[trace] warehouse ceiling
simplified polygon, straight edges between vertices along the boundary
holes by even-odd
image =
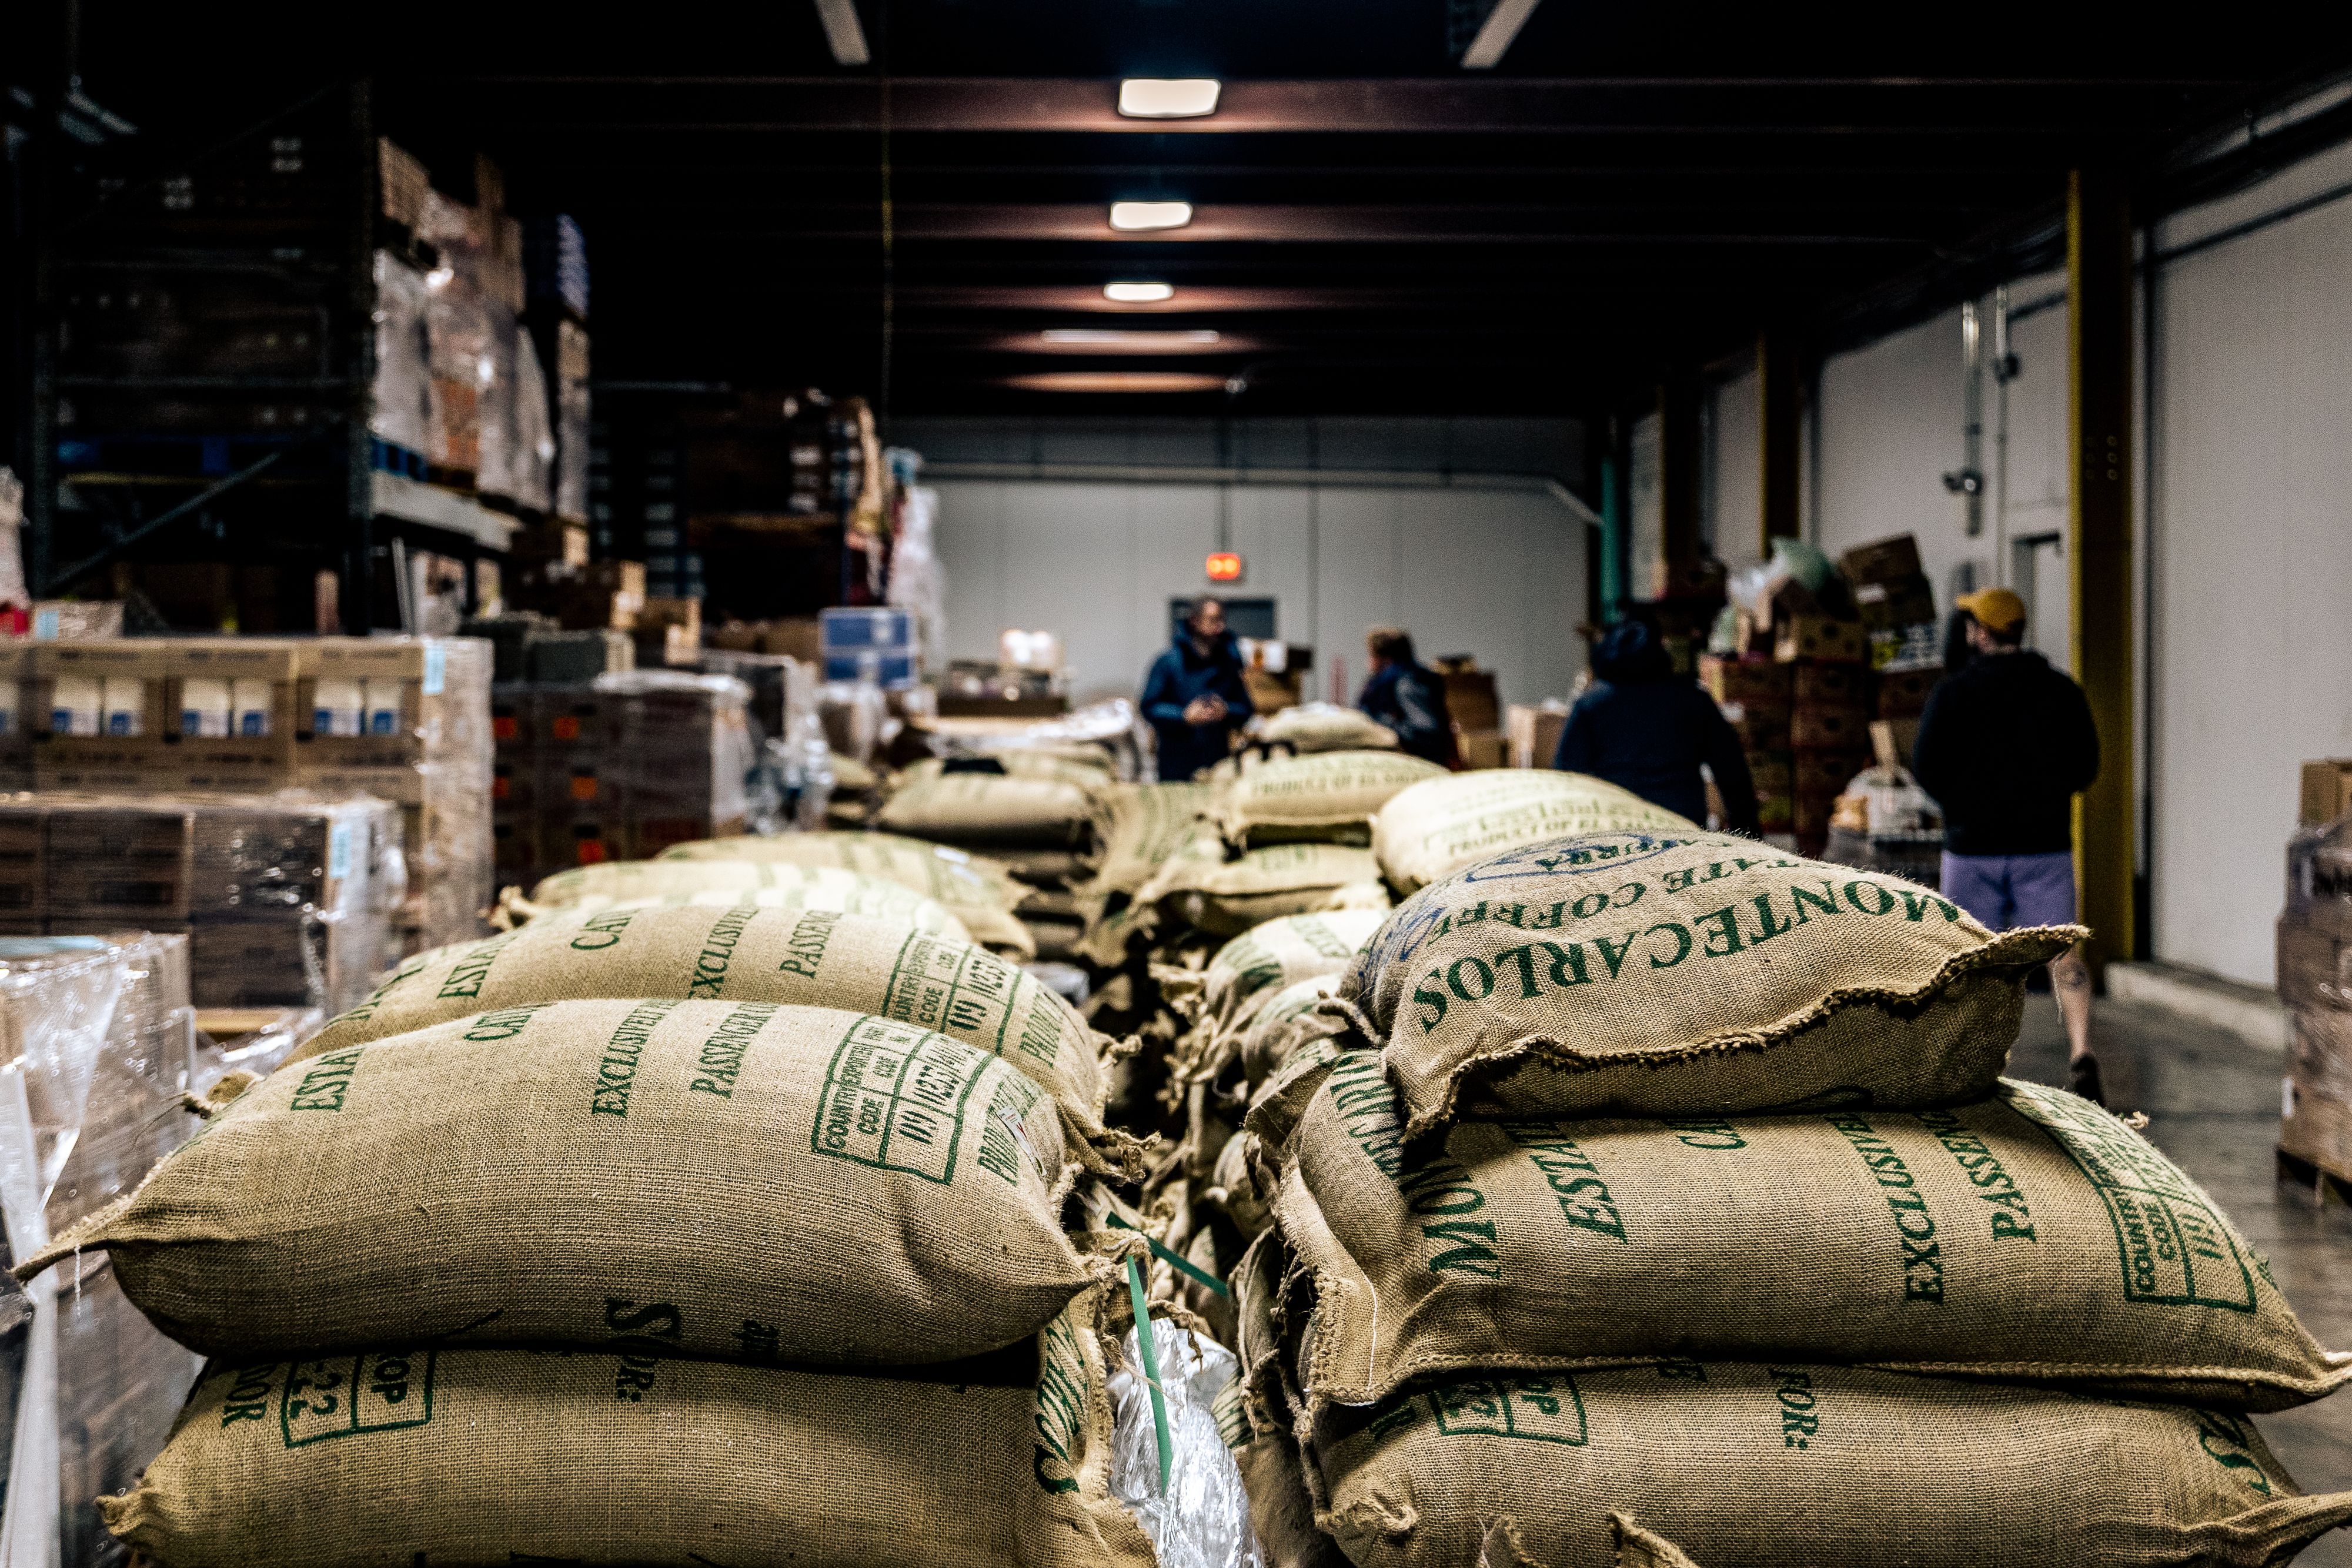
[[[741,7],[685,3],[611,12],[413,4],[393,12],[326,13],[314,6],[169,7],[89,1],[80,14],[85,87],[168,153],[355,72],[373,78],[378,124],[462,193],[476,147],[501,162],[515,211],[575,214],[589,241],[600,380],[796,384],[885,394],[895,412],[1570,412],[1631,397],[1663,374],[1735,355],[1766,325],[1815,323],[1838,302],[1916,277],[2061,198],[2069,165],[2099,160],[2139,168],[2189,131],[2316,62],[2294,26],[2143,27],[2063,10],[2020,27],[1898,31],[1884,7],[1619,6],[1539,0],[1494,69],[1459,64],[1484,0],[854,0],[871,64],[838,65],[811,0]],[[1113,108],[1121,76],[1214,76],[1225,84],[1217,113],[1184,122],[1122,120]],[[1118,235],[1106,218],[1119,199],[1192,203],[1191,226],[1162,235]],[[1113,280],[1168,282],[1172,300],[1119,308],[1101,295]],[[1139,373],[1175,392],[1061,392]]]

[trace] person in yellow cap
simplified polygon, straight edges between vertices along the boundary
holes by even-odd
[[[2098,775],[2099,743],[2089,706],[2079,685],[2023,645],[2028,613],[2022,601],[2007,588],[1993,587],[1958,597],[1973,658],[1933,690],[1920,722],[1912,758],[1912,774],[1944,811],[1941,892],[1991,930],[2072,923],[2078,908],[2073,856],[2072,799]],[[2091,977],[2079,953],[2071,951],[2050,963],[2050,978],[2070,1040],[2070,1088],[2095,1103],[2105,1103],[2098,1065],[2090,1042]]]

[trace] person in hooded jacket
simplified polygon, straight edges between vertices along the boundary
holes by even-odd
[[[1377,627],[1367,634],[1367,648],[1370,673],[1359,696],[1358,708],[1396,735],[1401,751],[1450,768],[1457,762],[1457,751],[1444,677],[1418,663],[1411,635],[1397,627]]]
[[[1708,812],[1701,764],[1710,770],[1723,803],[1726,830],[1754,834],[1759,831],[1759,806],[1739,739],[1713,699],[1689,677],[1676,674],[1655,625],[1635,616],[1612,626],[1594,645],[1591,656],[1592,683],[1569,712],[1552,763],[1555,768],[1601,778],[1698,824],[1706,822]]]
[[[1160,780],[1181,783],[1225,758],[1231,753],[1231,737],[1254,714],[1234,639],[1228,631],[1223,603],[1213,597],[1195,601],[1181,630],[1149,668],[1141,694],[1141,706],[1156,735]]]

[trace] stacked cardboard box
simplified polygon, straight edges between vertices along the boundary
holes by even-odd
[[[388,802],[362,796],[331,800],[290,791],[276,796],[22,794],[0,800],[0,925],[10,936],[101,934],[130,928],[184,935],[194,964],[194,999],[206,1008],[315,1007],[334,1012],[357,1004],[397,956],[390,920],[406,888],[397,813]]]
[[[750,689],[732,676],[631,670],[572,684],[514,684],[499,686],[492,704],[496,751],[491,792],[497,873],[501,881],[527,884],[556,871],[604,861],[650,859],[675,843],[741,832],[747,813],[746,778],[756,758],[749,724]]]
[[[22,677],[35,789],[109,793],[265,794],[293,787],[327,796],[370,794],[400,810],[410,896],[394,922],[409,946],[438,946],[477,934],[490,896],[488,809],[490,644],[467,638],[141,638],[31,643]]]
[[[1905,534],[1854,547],[1839,557],[1838,569],[1851,590],[1853,601],[1867,635],[1870,662],[1874,668],[1913,668],[1940,664],[1941,654],[1935,599],[1912,536]]]
[[[1513,704],[1507,709],[1506,730],[1508,766],[1525,768],[1551,768],[1567,717],[1568,704],[1556,698],[1533,706]]]
[[[1504,711],[1495,672],[1478,668],[1474,658],[1467,654],[1438,660],[1462,766],[1472,769],[1506,767],[1509,760],[1509,737],[1504,727]]]
[[[1786,834],[1794,829],[1795,758],[1791,748],[1796,666],[1756,657],[1703,655],[1699,662],[1700,679],[1739,737],[1757,795],[1761,831]]]
[[[2282,1154],[2344,1182],[2352,1184],[2352,761],[2305,763],[2302,779],[2302,824],[2289,843],[2286,907],[2277,925],[2277,986],[2290,1020],[2290,1056],[2283,1097]]]

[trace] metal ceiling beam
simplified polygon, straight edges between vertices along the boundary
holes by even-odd
[[[897,204],[893,210],[893,236],[901,245],[935,241],[1032,241],[1192,246],[1234,242],[1448,245],[1518,244],[1571,246],[1918,246],[1931,242],[1928,235],[1826,227],[1677,230],[1659,224],[1669,213],[1624,214],[1643,226],[1610,229],[1572,210],[1488,205],[1366,206],[1268,204],[1201,205],[1186,227],[1135,232],[1112,230],[1104,204]],[[694,206],[677,210],[667,234],[743,232],[748,219],[790,217],[774,231],[798,241],[867,239],[879,234],[877,212],[864,205],[811,205],[769,210],[738,208],[709,214],[709,223],[696,222]],[[634,206],[638,214],[670,209]]]
[[[853,68],[866,67],[871,60],[870,51],[853,0],[814,0],[815,8],[825,35],[828,47],[837,65]]]
[[[2233,80],[2088,81],[2022,78],[1999,82],[1899,78],[1477,78],[1240,79],[1226,81],[1214,115],[1185,120],[1132,120],[1117,114],[1117,80],[1075,78],[898,78],[888,84],[889,129],[896,132],[1065,131],[1190,136],[1267,132],[1612,133],[1980,134],[2016,128],[2015,106],[1994,119],[1920,120],[1920,97],[1944,94],[1954,108],[1981,110],[1988,89],[2035,97],[2050,133],[2098,129],[2119,119],[2113,95],[2242,86]],[[479,123],[567,131],[712,129],[788,131],[881,130],[881,85],[871,78],[599,76],[448,77],[420,85],[422,100]],[[610,105],[620,89],[656,99],[675,95],[684,113],[593,120],[556,112],[530,89],[595,89],[575,99]],[[1659,118],[1656,99],[1675,94],[1718,114]],[[1628,111],[1618,119],[1596,111],[1613,102]]]

